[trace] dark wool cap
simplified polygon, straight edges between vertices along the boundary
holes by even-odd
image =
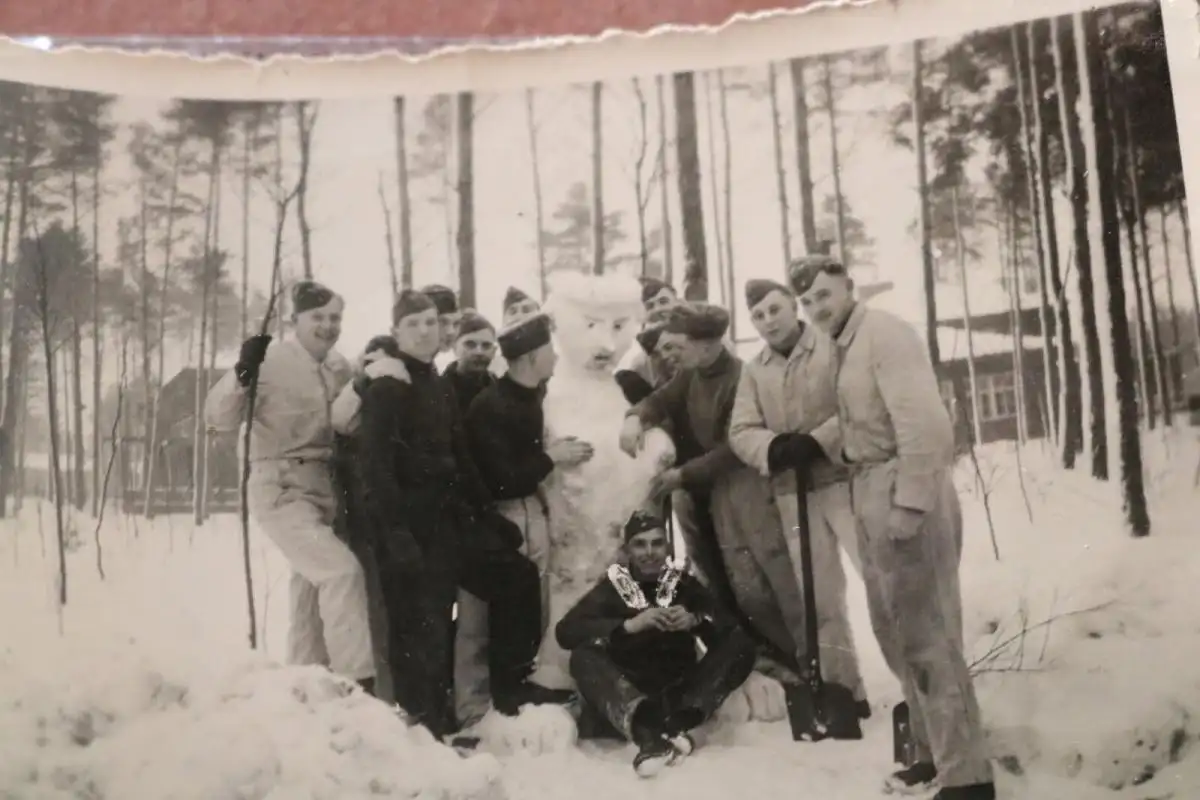
[[[656,515],[640,509],[632,514],[624,525],[623,530],[624,543],[628,543],[633,537],[645,532],[665,528],[663,520]]]
[[[780,283],[765,279],[751,279],[745,283],[745,297],[748,308],[752,309],[756,306],[768,295],[776,291],[780,291],[789,296],[793,293],[789,288]]]
[[[292,289],[292,297],[293,313],[297,314],[325,306],[335,298],[335,293],[323,285],[310,280],[302,280],[294,285]]]
[[[665,332],[680,334],[694,340],[707,340],[718,339],[725,335],[730,323],[729,313],[721,307],[706,303],[694,302],[675,307],[668,319],[664,328]]]
[[[409,289],[405,289],[399,294],[393,306],[392,317],[393,325],[397,325],[405,317],[428,310],[437,308],[434,302],[426,293]]]
[[[794,293],[803,294],[809,290],[816,279],[820,274],[839,275],[846,275],[846,270],[840,260],[829,255],[819,254],[811,254],[794,259],[790,264],[788,270],[788,278]]]
[[[659,279],[651,277],[638,278],[642,286],[641,297],[643,303],[648,301],[664,290],[674,291],[673,287]]]
[[[504,295],[502,307],[503,311],[506,311],[518,303],[526,301],[531,301],[532,299],[527,293],[515,287],[510,286]]]
[[[458,303],[454,292],[450,288],[437,284],[432,284],[421,289],[421,292],[430,298],[433,302],[439,314],[448,314],[458,311]]]
[[[463,315],[461,319],[457,334],[458,338],[483,330],[495,330],[491,322],[474,310],[469,309],[464,311]]]
[[[515,321],[499,333],[498,338],[499,347],[504,358],[511,361],[550,343],[551,339],[551,326],[549,317],[539,313],[522,318]]]
[[[368,355],[377,351],[381,351],[386,355],[392,358],[401,358],[401,353],[394,337],[390,335],[378,335],[373,337],[368,342],[364,351],[364,355]]]

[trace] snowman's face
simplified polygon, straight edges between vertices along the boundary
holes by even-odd
[[[557,309],[555,315],[555,336],[561,358],[565,363],[591,370],[611,372],[619,360],[634,343],[641,310],[637,303],[628,308],[617,305],[591,306],[582,303],[572,302]]]

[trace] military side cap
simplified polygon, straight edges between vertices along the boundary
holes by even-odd
[[[550,343],[551,339],[551,326],[549,317],[541,312],[515,320],[503,329],[498,336],[498,344],[504,358],[511,361]]]
[[[730,321],[729,313],[721,307],[707,303],[693,302],[673,308],[664,328],[665,332],[684,335],[690,339],[701,340],[720,339],[728,329]]]
[[[673,291],[672,287],[665,282],[657,278],[649,277],[641,277],[639,280],[642,286],[641,295],[642,302],[645,303],[660,293],[665,290]]]
[[[292,287],[292,297],[293,313],[297,314],[325,306],[334,299],[335,293],[326,286],[311,280],[301,280]]]
[[[647,511],[639,509],[633,512],[623,526],[623,536],[625,544],[639,534],[654,530],[665,529],[665,524],[660,517]]]
[[[803,294],[809,290],[816,279],[820,274],[839,275],[846,275],[846,270],[840,260],[829,255],[821,254],[811,254],[794,259],[789,265],[788,272],[789,281],[794,292],[798,294]]]
[[[433,300],[424,292],[408,289],[404,289],[397,297],[393,306],[392,315],[393,325],[397,325],[405,317],[425,311],[438,308]]]
[[[458,338],[484,330],[495,330],[491,322],[474,310],[469,309],[464,311],[457,333]]]
[[[445,286],[438,284],[431,284],[421,289],[421,292],[430,298],[433,302],[439,314],[448,314],[458,311],[458,302],[453,290]]]
[[[519,303],[533,300],[528,294],[518,288],[509,286],[504,296],[502,307],[503,311],[506,311],[515,305]]]
[[[751,279],[745,283],[745,297],[748,308],[752,309],[760,303],[767,296],[773,292],[778,291],[790,296],[792,292],[789,288],[778,282],[766,279]]]

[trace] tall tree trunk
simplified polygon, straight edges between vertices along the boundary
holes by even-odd
[[[638,229],[639,263],[641,275],[648,275],[649,259],[646,215],[649,190],[649,186],[643,184],[644,167],[649,148],[649,136],[647,103],[639,79],[634,77],[632,83],[638,106],[639,136],[637,156],[634,167],[634,186],[636,210],[636,220]]]
[[[923,116],[923,75],[922,42],[918,40],[913,43],[912,105],[918,188],[918,229],[922,255],[923,279],[925,298],[926,335],[931,361],[936,369],[940,363],[940,350],[938,338],[938,323],[936,301],[936,282],[931,238],[925,136]]]
[[[6,169],[7,173],[3,216],[4,220],[0,236],[0,287],[9,286],[9,274],[11,237],[14,227],[12,223],[17,194],[17,187],[20,180],[16,147],[8,154]],[[0,304],[0,375],[4,375],[4,352],[2,335],[5,321],[3,304]],[[0,402],[5,397],[0,386]],[[0,501],[0,509],[2,509],[2,501]]]
[[[1113,366],[1109,389],[1115,394],[1119,441],[1119,468],[1124,509],[1129,532],[1136,537],[1150,535],[1150,523],[1145,492],[1141,445],[1133,383],[1134,371],[1130,346],[1130,334],[1121,261],[1119,222],[1111,171],[1100,166],[1113,163],[1115,156],[1110,126],[1107,94],[1100,82],[1106,63],[1099,26],[1101,16],[1095,12],[1084,14],[1076,12],[1074,16],[1076,54],[1080,76],[1081,116],[1092,124],[1081,126],[1089,181],[1089,220],[1092,237],[1101,243],[1101,255],[1106,283]]]
[[[674,267],[673,258],[674,244],[670,213],[668,188],[669,184],[666,102],[663,76],[659,75],[655,77],[659,130],[659,140],[660,154],[659,165],[661,230],[663,241],[664,267],[663,281],[673,285],[674,275]]]
[[[223,259],[221,244],[220,226],[222,202],[222,170],[218,168],[214,198],[211,255],[212,271],[211,310],[209,315],[210,323],[210,342],[204,388],[206,394],[216,370],[216,359],[220,344],[220,294]],[[206,424],[203,429],[203,447],[201,509],[202,519],[207,520],[212,488],[212,482],[210,478],[212,441],[209,429]]]
[[[50,487],[54,498],[58,563],[58,602],[60,607],[66,606],[67,600],[66,530],[63,509],[65,501],[60,463],[61,444],[59,437],[58,401],[54,351],[51,341],[52,336],[48,292],[45,270],[43,264],[38,290],[38,301],[46,379],[46,391],[48,407],[48,423],[50,442]]]
[[[1087,54],[1079,50],[1077,41],[1068,40],[1075,57],[1068,61],[1055,27],[1052,31],[1052,44],[1055,61],[1067,176],[1072,208],[1073,246],[1079,295],[1083,352],[1081,374],[1086,373],[1088,393],[1088,438],[1093,476],[1099,480],[1108,480],[1108,450],[1106,434],[1106,405],[1092,266],[1092,251],[1088,225],[1089,190],[1087,182],[1088,174],[1080,118],[1076,110],[1082,95],[1076,82],[1068,77],[1072,61],[1076,61],[1082,73]],[[1080,25],[1076,18],[1071,25]]]
[[[307,215],[307,193],[311,159],[312,135],[318,112],[308,101],[299,101],[294,106],[296,118],[300,157],[298,189],[296,197],[296,215],[301,241],[302,260],[305,278],[311,280],[314,276],[314,268],[311,241],[311,228]]]
[[[474,220],[473,149],[473,126],[474,112],[473,95],[469,92],[462,92],[457,95],[458,165],[458,225],[457,236],[459,295],[461,306],[476,308],[475,242]]]
[[[181,172],[182,142],[177,140],[174,147],[172,162],[172,176],[168,195],[166,231],[163,252],[162,280],[159,294],[157,378],[152,396],[152,407],[148,449],[149,467],[145,474],[143,505],[143,516],[149,518],[153,517],[152,493],[158,459],[160,409],[162,390],[165,383],[166,324],[175,230],[176,212]]]
[[[1012,333],[1012,351],[1014,382],[1014,395],[1016,403],[1017,440],[1020,445],[1028,440],[1028,428],[1026,414],[1026,393],[1024,363],[1024,335],[1022,321],[1022,306],[1021,293],[1023,286],[1023,267],[1020,248],[1019,227],[1019,218],[1015,201],[1010,200],[1007,204],[1009,216],[1011,221],[1008,227],[1010,239],[1008,248],[1009,260],[1008,264],[1010,309]]]
[[[151,352],[153,347],[150,319],[150,294],[151,274],[149,264],[149,212],[145,176],[139,182],[139,234],[140,304],[139,323],[141,343],[141,378],[144,408],[144,416],[142,422],[142,440],[143,450],[140,469],[143,484],[149,475],[151,456],[150,450],[153,421],[152,409],[153,405],[152,372]],[[156,345],[161,348],[165,345],[161,341]],[[122,484],[123,489],[128,484]]]
[[[967,349],[967,360],[973,443],[982,444],[982,423],[979,405],[979,387],[975,354],[974,350],[972,317],[970,307],[968,277],[966,265],[966,250],[963,238],[958,186],[953,186],[951,192],[952,212],[955,235],[955,250],[962,296],[964,327]]]
[[[12,444],[15,440],[16,427],[21,404],[14,401],[24,380],[30,353],[27,304],[32,300],[23,293],[18,293],[14,288],[9,339],[9,364],[4,394],[7,399],[0,424],[0,510],[0,517],[7,515],[7,500],[13,489],[14,470],[15,464]],[[28,230],[33,177],[29,157],[22,161],[21,177],[18,186],[17,242],[24,241]]]
[[[1057,442],[1057,398],[1054,377],[1052,313],[1048,283],[1048,266],[1047,237],[1044,227],[1044,210],[1040,188],[1043,153],[1039,152],[1041,131],[1040,105],[1042,98],[1038,86],[1034,22],[1024,24],[1024,37],[1018,36],[1018,28],[1013,26],[1011,37],[1022,132],[1022,150],[1025,158],[1027,185],[1038,273],[1039,295],[1039,320],[1041,331],[1044,390],[1045,398],[1043,418],[1044,434],[1047,439]],[[1022,42],[1029,47],[1028,58],[1023,57]],[[1025,93],[1027,76],[1029,91],[1028,101]]]
[[[250,292],[249,285],[250,250],[250,211],[252,196],[252,153],[253,141],[256,135],[256,115],[247,115],[243,123],[242,184],[242,212],[241,227],[242,241],[240,332],[239,337],[242,341],[248,338],[249,323],[248,314]]]
[[[1123,136],[1127,164],[1129,169],[1130,199],[1136,225],[1130,236],[1139,240],[1147,313],[1147,322],[1152,363],[1164,425],[1172,426],[1172,386],[1167,374],[1167,364],[1161,337],[1159,308],[1155,292],[1147,223],[1147,209],[1143,206],[1136,148],[1128,108],[1123,102],[1119,102],[1120,110],[1113,113],[1121,115],[1119,131]],[[1138,285],[1136,261],[1131,261],[1134,271],[1136,289]]]
[[[728,92],[723,71],[718,70],[718,87],[724,158],[724,213],[726,257],[725,256],[727,287],[726,294],[730,315],[729,337],[736,342],[737,337],[736,312],[737,308],[735,271],[733,245],[733,233],[732,194],[733,190],[731,125],[728,106]]]
[[[399,201],[398,199],[400,258],[400,287],[408,289],[413,287],[413,259],[411,207],[407,145],[406,103],[404,96],[398,96],[393,100],[394,112]]]
[[[682,72],[673,74],[676,131],[678,191],[680,199],[685,262],[684,275],[684,298],[690,301],[707,301],[709,294],[706,242],[704,226],[694,78],[694,73]]]
[[[92,515],[97,518],[100,512],[101,494],[101,458],[102,440],[100,418],[102,376],[103,372],[102,357],[101,292],[100,235],[100,217],[102,186],[100,157],[93,163],[91,179],[92,197],[92,331],[92,364],[91,368],[92,386],[92,489]]]
[[[73,444],[74,448],[72,470],[72,503],[76,509],[82,511],[87,505],[86,454],[83,423],[84,415],[82,368],[83,364],[83,332],[78,322],[73,322],[70,339],[71,349],[71,358],[70,362],[71,380],[70,389],[73,396],[73,405],[69,406],[73,411]]]
[[[1040,204],[1046,241],[1047,269],[1053,299],[1055,360],[1053,374],[1057,379],[1054,384],[1057,393],[1056,414],[1060,459],[1064,468],[1073,468],[1083,448],[1083,423],[1082,388],[1078,357],[1059,258],[1057,225],[1049,161],[1049,132],[1043,120],[1042,107],[1043,90],[1040,81],[1037,55],[1040,51],[1037,40],[1037,28],[1043,24],[1047,27],[1056,69],[1056,84],[1064,79],[1058,22],[1055,17],[1043,22],[1034,21],[1029,28],[1029,46],[1034,119]],[[1058,96],[1060,104],[1064,101],[1060,90]],[[1051,372],[1049,361],[1045,368]]]
[[[721,196],[719,190],[717,177],[718,173],[715,140],[714,102],[711,81],[711,73],[707,72],[702,76],[705,94],[706,138],[708,146],[708,173],[713,214],[712,221],[716,250],[715,272],[718,284],[718,302],[725,304],[724,296],[726,284],[725,240],[721,212]]]
[[[1190,217],[1186,199],[1180,199],[1175,202],[1176,211],[1180,219],[1184,240],[1184,250],[1187,268],[1187,272],[1193,300],[1193,322],[1195,326],[1195,345],[1200,356],[1200,287],[1194,263],[1194,255],[1192,251],[1192,239],[1190,229]]]
[[[777,94],[778,90],[778,80],[774,62],[768,62],[768,90],[771,113],[771,121],[777,194],[780,211],[781,239],[785,265],[792,261],[790,230],[790,212],[786,184],[786,170],[783,157],[782,126]]]
[[[207,380],[205,359],[208,341],[207,336],[213,266],[212,230],[214,221],[217,192],[217,178],[220,162],[218,142],[214,139],[211,143],[208,196],[206,204],[203,243],[203,255],[198,343],[198,355],[196,361],[196,376],[193,401],[194,416],[193,423],[193,460],[192,479],[194,524],[202,525],[204,521],[204,482],[203,478],[206,450],[206,427],[203,420],[203,405],[207,387]]]
[[[602,110],[603,84],[598,81],[591,84],[592,169],[592,274],[599,275],[603,273],[605,264],[605,215],[603,193],[603,178],[602,133],[603,123]]]
[[[811,169],[811,152],[808,125],[807,85],[806,76],[807,61],[803,58],[793,58],[788,61],[792,83],[795,131],[799,184],[799,199],[802,233],[806,253],[816,253],[819,245],[816,233],[814,190]]]
[[[400,276],[398,274],[390,208],[387,201],[382,171],[379,176],[377,189],[381,207],[385,231],[385,239],[388,267],[388,272],[393,298],[397,298],[401,290]]]
[[[826,99],[830,130],[831,169],[833,183],[833,195],[835,210],[835,226],[839,259],[848,271],[851,267],[851,255],[847,250],[846,231],[845,205],[840,176],[840,157],[838,136],[836,99],[833,80],[833,58],[825,54],[822,58],[823,70],[823,86]]]
[[[1182,392],[1180,361],[1183,338],[1175,290],[1167,223],[1166,206],[1159,208],[1158,216],[1160,236],[1163,255],[1163,268],[1167,291],[1169,320],[1172,334],[1170,369],[1174,390],[1171,395],[1178,398]]]
[[[528,135],[535,210],[535,240],[538,262],[539,286],[543,302],[548,295],[547,276],[547,263],[544,236],[544,207],[536,120],[535,115],[535,89],[529,88],[525,92],[527,129]]]

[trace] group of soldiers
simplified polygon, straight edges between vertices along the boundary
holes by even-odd
[[[848,621],[843,551],[863,579],[873,631],[910,709],[915,758],[885,780],[890,791],[937,792],[934,800],[985,800],[996,797],[977,704],[964,653],[959,570],[963,519],[950,475],[954,454],[952,427],[925,346],[910,324],[856,300],[853,282],[836,258],[810,255],[789,264],[786,281],[749,280],[743,298],[764,347],[744,363],[727,343],[729,312],[715,305],[683,301],[661,280],[643,280],[644,328],[613,376],[631,404],[620,430],[620,447],[634,455],[651,427],[669,432],[678,457],[650,486],[651,503],[625,521],[621,557],[554,627],[579,695],[531,681],[539,646],[546,634],[549,519],[542,485],[551,474],[591,459],[591,443],[547,437],[541,405],[556,363],[551,321],[523,291],[509,289],[499,330],[442,286],[403,291],[394,303],[391,334],[373,339],[356,365],[336,353],[344,301],[325,287],[306,281],[293,289],[293,337],[276,343],[260,335],[245,341],[234,369],[211,389],[205,410],[209,426],[232,431],[244,422],[252,393],[250,514],[292,567],[288,661],[326,665],[374,694],[376,673],[363,563],[376,569],[387,615],[386,652],[396,701],[409,717],[441,738],[463,744],[453,706],[454,605],[464,590],[487,606],[487,662],[493,705],[502,714],[515,715],[523,704],[580,704],[580,736],[619,736],[635,743],[637,774],[650,777],[694,751],[693,732],[747,679],[765,652],[789,674],[800,674],[805,632],[798,536],[803,513],[810,535],[822,676],[852,689],[857,716],[871,716]],[[668,515],[679,521],[691,567],[673,559]],[[497,349],[506,367],[496,375]]]

